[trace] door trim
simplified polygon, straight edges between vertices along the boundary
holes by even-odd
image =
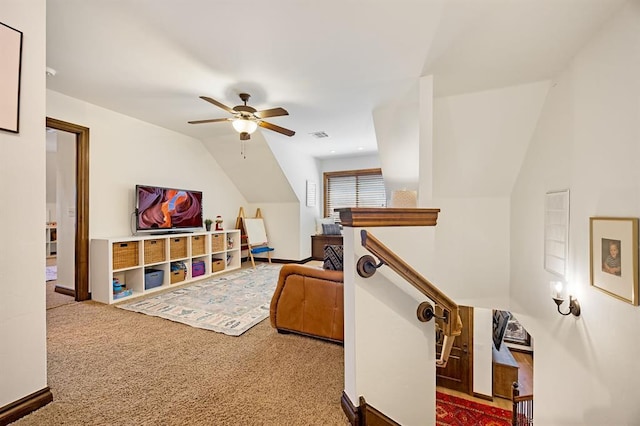
[[[75,301],[89,300],[91,296],[89,292],[89,128],[52,118],[46,116],[46,126],[50,128],[75,134],[76,138],[76,223],[75,246]]]

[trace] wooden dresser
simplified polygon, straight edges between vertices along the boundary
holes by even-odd
[[[517,362],[506,345],[502,342],[499,352],[493,344],[493,395],[503,398],[511,399],[512,389],[512,383],[518,381],[518,375],[519,367]]]
[[[343,245],[343,235],[311,235],[312,247],[312,258],[315,260],[324,260],[324,245]]]

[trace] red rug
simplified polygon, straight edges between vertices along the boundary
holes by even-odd
[[[511,411],[506,410],[492,406],[475,402],[449,395],[440,392],[436,392],[436,424],[442,426],[510,426],[512,415]]]

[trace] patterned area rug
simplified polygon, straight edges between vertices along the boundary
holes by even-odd
[[[281,264],[260,264],[255,269],[249,268],[230,274],[129,303],[117,305],[118,308],[160,317],[192,326],[222,333],[237,337],[269,316],[270,302],[276,286]]]
[[[496,407],[471,401],[446,394],[440,392],[436,392],[436,424],[442,426],[447,426],[451,425],[460,426],[511,426],[512,412]]]
[[[55,265],[51,266],[46,266],[46,281],[52,281],[57,279],[57,266]]]

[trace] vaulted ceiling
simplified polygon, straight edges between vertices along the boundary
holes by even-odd
[[[238,139],[229,122],[193,125],[186,121],[228,117],[228,113],[198,98],[205,94],[229,106],[240,105],[239,92],[251,93],[250,104],[259,109],[283,106],[291,115],[269,119],[272,123],[297,131],[291,138],[266,130],[260,130],[266,138],[281,139],[318,158],[377,152],[372,111],[389,105],[417,104],[416,85],[420,76],[433,75],[436,96],[489,89],[550,78],[563,67],[581,45],[623,4],[622,0],[332,0],[309,2],[289,0],[257,1],[205,0],[47,0],[47,65],[57,71],[55,77],[47,77],[47,88],[199,139]],[[326,131],[328,138],[316,139],[311,133]]]

